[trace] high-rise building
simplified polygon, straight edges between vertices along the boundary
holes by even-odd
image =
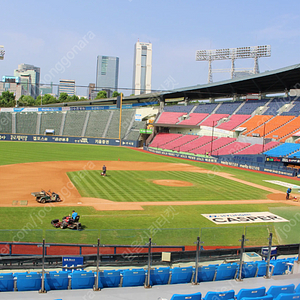
[[[138,41],[135,45],[134,58],[133,82],[133,94],[138,95],[151,92],[151,84],[152,62],[152,43],[143,43]]]
[[[97,61],[96,82],[96,90],[100,91],[101,90],[109,90],[113,92],[118,90],[118,84],[119,62],[119,58],[117,57],[105,56],[99,56],[101,55],[97,56]]]
[[[26,64],[19,64],[17,70],[14,70],[14,76],[19,77],[23,77],[21,76],[28,77],[30,76],[30,80],[31,84],[30,91],[28,91],[28,94],[35,98],[39,95],[40,74],[40,68],[32,65]],[[28,82],[26,81],[24,84],[25,84],[24,88],[26,89],[26,86],[28,86]],[[22,81],[21,84],[23,84],[24,83]]]
[[[75,80],[60,80],[58,90],[58,96],[62,93],[67,93],[69,97],[75,95]]]

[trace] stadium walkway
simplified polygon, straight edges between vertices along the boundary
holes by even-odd
[[[293,274],[291,275],[285,275],[275,276],[270,279],[265,279],[261,277],[257,278],[249,278],[239,282],[234,280],[220,281],[201,283],[196,286],[189,284],[163,285],[159,286],[154,286],[150,289],[146,289],[142,287],[106,288],[101,291],[97,292],[90,290],[76,290],[50,291],[45,294],[40,294],[37,292],[4,292],[0,294],[0,299],[6,299],[10,300],[19,299],[28,300],[37,299],[54,300],[58,299],[67,300],[83,300],[94,299],[117,300],[136,300],[140,299],[147,300],[156,300],[160,297],[164,299],[170,300],[173,294],[184,294],[200,292],[202,293],[202,299],[208,291],[225,291],[233,289],[236,295],[241,288],[255,288],[264,286],[268,290],[269,287],[273,285],[280,285],[295,284],[296,287],[300,282],[300,274]]]

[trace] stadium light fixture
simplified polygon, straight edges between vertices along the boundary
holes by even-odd
[[[254,66],[253,73],[255,74],[259,73],[258,58],[265,57],[271,57],[271,45],[263,45],[261,46],[253,46],[233,48],[229,48],[208,50],[200,50],[196,51],[196,61],[209,61],[209,66],[208,83],[212,82],[212,61],[217,60],[232,60],[231,71],[231,77],[233,78],[235,75],[235,59],[239,59],[252,58],[254,59]]]

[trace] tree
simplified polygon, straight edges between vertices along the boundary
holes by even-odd
[[[35,102],[37,106],[38,105],[43,105],[57,103],[58,101],[55,97],[49,94],[46,94],[41,97],[41,95],[38,96]]]
[[[121,94],[116,91],[114,91],[112,95],[112,97],[117,97],[121,95]]]
[[[59,103],[68,102],[69,102],[69,98],[70,98],[67,93],[61,93],[59,96],[58,101]]]
[[[99,91],[95,99],[100,99],[107,98],[107,92],[105,91]]]
[[[74,96],[69,97],[69,101],[72,102],[78,101],[79,99],[80,98],[76,95],[72,95]]]
[[[0,107],[14,107],[16,102],[15,103],[15,98],[14,93],[13,93],[9,91],[4,91],[0,97]]]
[[[22,95],[17,102],[18,106],[35,106],[36,102],[34,98],[32,96],[28,95]]]

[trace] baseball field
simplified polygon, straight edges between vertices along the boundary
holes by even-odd
[[[285,199],[286,187],[265,181],[275,180],[298,186],[300,180],[222,166],[156,155],[135,149],[105,146],[18,142],[2,141],[0,145],[0,189],[1,193],[0,208],[0,241],[10,241],[15,233],[22,230],[22,241],[39,241],[41,235],[51,242],[82,243],[94,243],[99,236],[102,244],[130,244],[142,234],[151,236],[157,245],[192,245],[199,234],[205,245],[238,245],[241,235],[245,233],[249,240],[247,245],[266,245],[269,231],[274,233],[274,244],[299,243],[300,202]],[[201,214],[251,213],[270,212],[289,221],[276,223],[269,222],[218,225]],[[51,220],[58,219],[70,214],[74,208],[78,213],[84,230],[78,231],[55,229],[51,224]],[[42,190],[52,190],[60,195],[63,202],[39,204],[30,193]],[[100,176],[103,164],[107,166],[107,177]],[[298,191],[293,188],[293,196],[299,197]]]

